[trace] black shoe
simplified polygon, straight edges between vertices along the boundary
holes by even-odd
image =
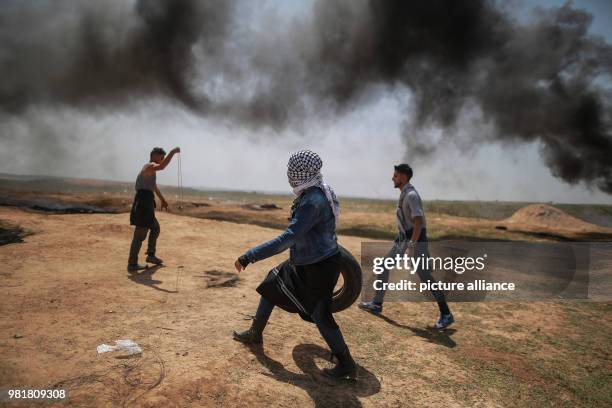
[[[356,380],[357,376],[357,366],[350,354],[348,347],[341,353],[337,354],[333,354],[337,359],[338,361],[335,367],[328,369],[327,368],[323,370],[326,375],[332,378],[340,380]]]
[[[151,263],[155,265],[159,265],[163,264],[163,260],[159,258],[154,255],[148,255],[145,260],[147,263]]]
[[[127,269],[128,272],[137,272],[137,271],[146,269],[146,267],[145,265],[135,264],[128,264]]]
[[[233,339],[241,342],[247,344],[261,344],[263,340],[262,334],[265,327],[265,323],[262,324],[259,320],[253,319],[251,327],[247,330],[242,332],[233,331]]]

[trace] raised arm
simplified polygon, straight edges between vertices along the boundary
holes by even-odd
[[[176,153],[180,153],[180,149],[179,147],[175,147],[175,148],[171,150],[161,163],[150,163],[144,170],[145,174],[151,174],[156,171],[164,170],[168,165]]]

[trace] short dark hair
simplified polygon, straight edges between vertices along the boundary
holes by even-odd
[[[153,156],[157,154],[164,155],[165,157],[166,153],[165,150],[163,148],[159,147],[154,147],[151,152],[150,155],[151,160]]]
[[[398,165],[394,166],[395,171],[404,174],[409,178],[407,179],[411,179],[413,175],[413,171],[411,167],[407,164],[403,163]]]

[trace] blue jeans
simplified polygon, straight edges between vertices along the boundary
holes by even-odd
[[[311,316],[324,340],[325,340],[333,354],[340,354],[348,347],[339,328],[332,328],[326,323],[330,320],[323,308],[323,303],[319,303]],[[266,324],[273,310],[274,305],[261,296],[259,305],[256,312],[255,319],[259,321],[264,325]]]
[[[414,257],[429,256],[428,249],[426,229],[422,229],[419,239],[414,248]],[[397,255],[403,255],[407,248],[408,237],[407,239],[402,233],[395,241],[393,248],[387,253],[386,257],[394,257]],[[450,313],[443,291],[433,290],[431,292],[438,304],[441,313],[446,314]],[[416,272],[422,282],[433,282],[433,277],[430,270],[423,268],[418,268]],[[379,304],[383,303],[385,294],[385,290],[377,290],[374,297],[373,302]],[[389,279],[389,270],[385,268],[382,274],[379,275],[379,279],[384,283],[387,283]],[[412,230],[406,232],[408,236],[412,236]]]

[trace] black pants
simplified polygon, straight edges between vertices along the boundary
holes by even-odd
[[[316,263],[307,265],[294,265],[288,260],[282,263],[270,271],[262,283],[258,286],[257,290],[261,297],[255,318],[265,325],[275,305],[286,311],[299,314],[302,319],[315,323],[320,333],[334,354],[343,353],[347,347],[342,334],[331,312],[332,295],[340,273],[341,263],[341,254],[338,252]]]
[[[419,239],[414,248],[414,257],[418,257],[422,256],[427,257],[429,256],[428,249],[426,229],[422,229]],[[387,257],[394,258],[397,254],[402,255],[406,252],[408,239],[401,234],[395,241],[393,247],[386,256]],[[447,315],[450,311],[445,299],[444,293],[439,290],[432,290],[431,292],[438,304],[440,312]],[[430,270],[425,268],[419,267],[416,272],[422,282],[433,282],[433,277]],[[385,290],[376,290],[373,302],[378,304],[382,304],[384,300]],[[384,283],[387,283],[389,279],[389,270],[385,268],[382,274],[379,275],[379,279]],[[411,235],[413,230],[407,232],[409,238]]]
[[[150,228],[136,226],[134,232],[129,255],[128,264],[138,264],[138,256],[143,242],[149,234],[147,253],[149,255],[154,256],[156,251],[156,243],[160,233],[160,226],[156,218]]]
[[[328,345],[333,354],[341,354],[347,347],[346,343],[340,330],[334,323],[333,327],[329,324],[330,320],[333,321],[333,317],[329,311],[329,308],[324,306],[322,302],[316,305],[311,317],[315,323],[321,335]],[[261,297],[255,318],[256,319],[264,324],[266,324],[273,310],[274,305],[263,297]]]

